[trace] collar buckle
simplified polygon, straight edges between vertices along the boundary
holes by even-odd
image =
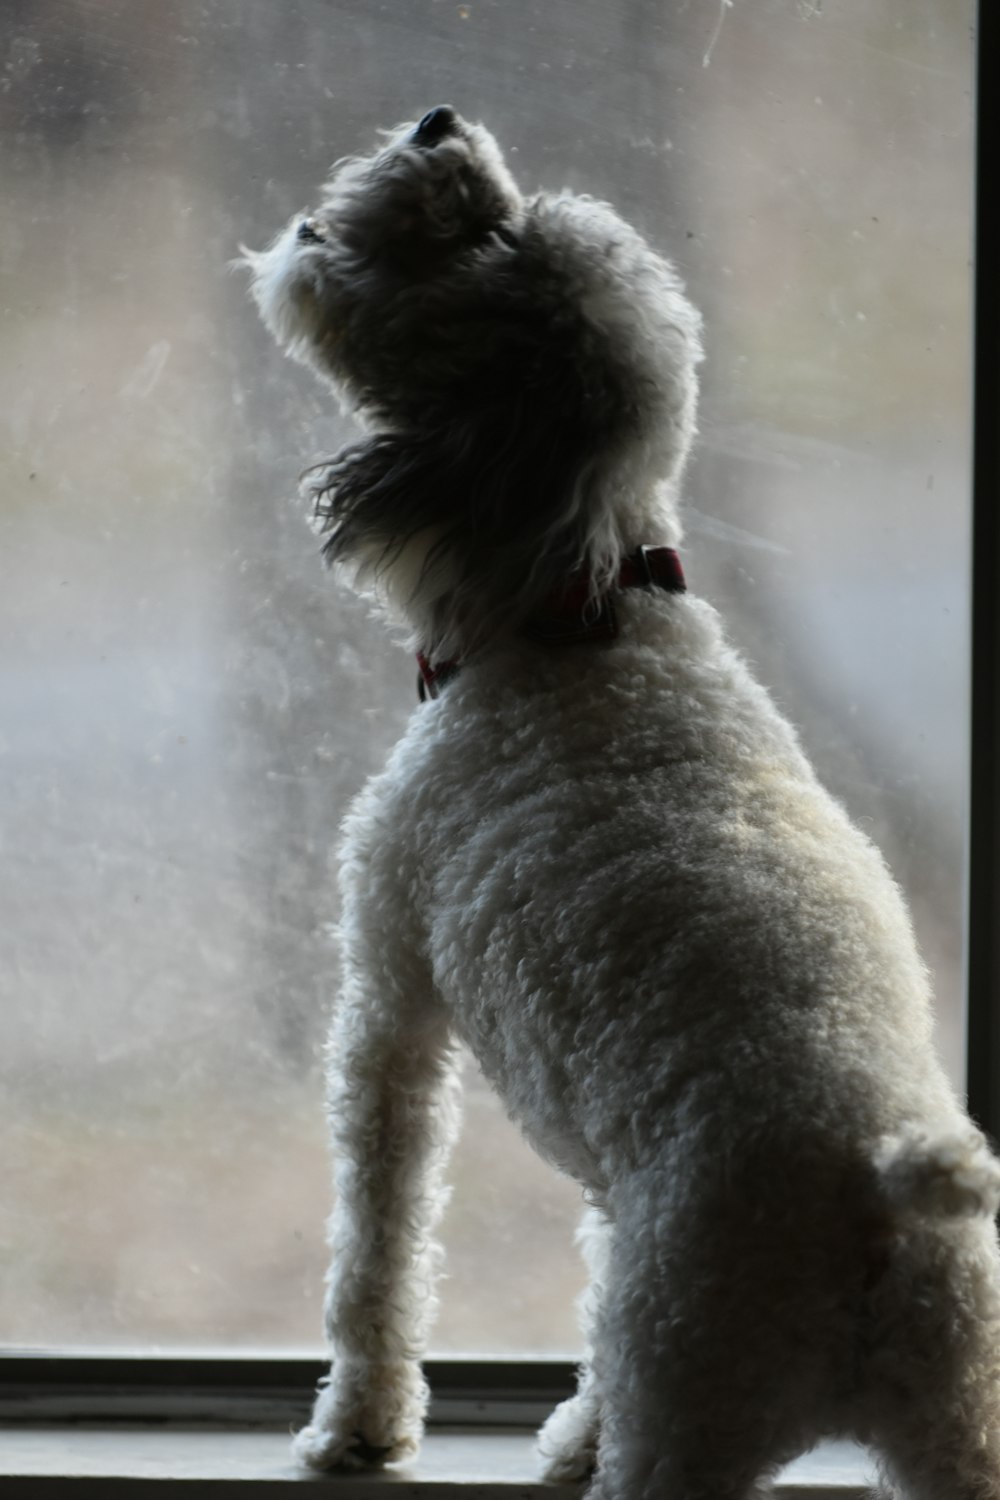
[[[654,587],[655,579],[649,553],[660,550],[647,545],[639,545],[632,554],[639,577],[639,586],[646,587]]]

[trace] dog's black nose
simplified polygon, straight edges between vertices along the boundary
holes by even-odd
[[[446,104],[434,108],[425,114],[416,127],[413,133],[413,138],[422,144],[433,145],[442,139],[454,129],[458,118],[455,110]]]

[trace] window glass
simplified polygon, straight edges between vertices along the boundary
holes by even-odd
[[[330,159],[370,145],[374,131],[446,100],[496,131],[523,186],[568,186],[610,199],[678,262],[708,322],[702,433],[689,484],[687,568],[798,725],[825,779],[882,846],[909,895],[938,992],[941,1042],[956,1077],[962,1064],[961,907],[966,741],[971,0],[406,0],[163,0],[8,0],[0,16],[0,477],[0,776],[2,783],[0,1078],[0,1339],[8,1345],[311,1348],[319,1345],[327,1181],[318,1056],[333,981],[331,850],[345,805],[414,707],[414,666],[323,572],[294,493],[296,473],[347,436],[323,389],[273,348],[229,263],[242,241],[258,247],[311,196]],[[577,1347],[570,1301],[581,1279],[570,1238],[580,1193],[533,1159],[473,1075],[446,1230],[450,1274],[435,1342],[440,1351],[561,1354]]]

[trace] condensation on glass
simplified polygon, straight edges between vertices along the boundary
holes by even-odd
[[[0,1340],[10,1345],[306,1348],[319,1344],[327,1181],[318,1057],[333,971],[331,850],[345,805],[414,707],[413,665],[324,574],[294,494],[297,472],[346,436],[323,389],[274,350],[229,265],[242,241],[257,246],[305,203],[332,158],[369,145],[374,131],[446,100],[495,129],[523,185],[568,186],[610,199],[678,262],[708,321],[702,432],[689,486],[687,566],[800,728],[826,780],[879,842],[910,896],[939,997],[941,1042],[955,1074],[961,1069],[961,898],[966,746],[971,0],[635,0],[418,0],[390,6],[359,0],[171,0],[156,6],[43,0],[5,7],[0,21],[0,330],[0,549],[3,998],[0,1014]],[[474,1077],[455,1167],[439,1350],[556,1353],[576,1347],[571,1298],[580,1280],[571,1236],[580,1194],[532,1158]]]

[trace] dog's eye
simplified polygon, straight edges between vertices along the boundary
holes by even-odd
[[[305,220],[300,223],[297,232],[297,239],[300,243],[313,244],[320,244],[324,243],[323,237],[316,230],[311,221]]]
[[[449,106],[443,105],[434,108],[425,114],[414,130],[413,137],[422,144],[434,144],[443,138],[453,130],[457,120],[456,112]]]

